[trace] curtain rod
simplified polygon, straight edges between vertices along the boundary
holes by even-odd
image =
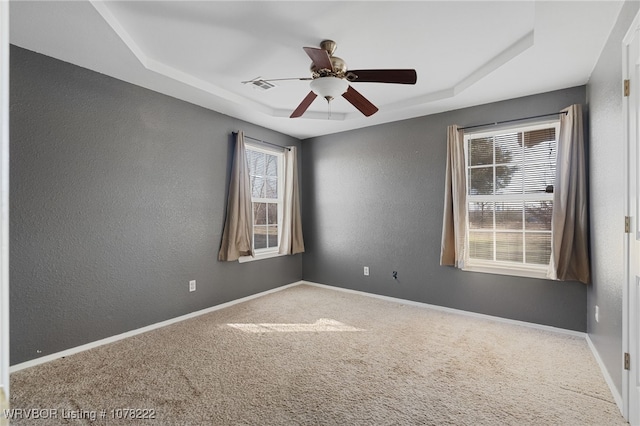
[[[245,135],[244,136],[244,137],[255,141],[264,144],[272,146],[286,150],[291,151],[291,148],[283,146],[268,142],[255,138]],[[235,135],[237,135],[239,133],[237,132],[231,132]]]
[[[503,124],[518,121],[528,120],[531,119],[547,117],[561,114],[566,115],[568,111],[561,111],[559,112],[551,113],[534,116],[527,117],[497,122],[481,124],[459,128],[459,130],[463,130],[486,126]]]

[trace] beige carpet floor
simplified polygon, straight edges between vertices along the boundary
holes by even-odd
[[[315,425],[608,425],[625,424],[584,338],[418,307],[329,289],[300,285],[140,335],[14,373],[11,378],[11,408],[56,410],[57,419],[12,421],[13,424],[27,424]],[[119,419],[147,414],[155,418],[147,420]],[[121,409],[146,409],[151,411],[126,411]]]

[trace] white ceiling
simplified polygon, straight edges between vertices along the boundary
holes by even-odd
[[[622,6],[622,1],[388,1],[308,1],[288,2],[266,1],[105,1],[10,1],[10,40],[13,44],[87,68],[302,139],[320,135],[585,84],[597,60]],[[240,82],[256,78],[309,77],[310,60],[301,47],[317,47],[323,39],[333,39],[339,44],[335,55],[344,58],[350,69],[415,68],[419,77],[416,85],[352,83],[354,87],[381,110],[367,119],[343,98],[332,101],[330,120],[326,102],[318,97],[302,118],[287,118],[309,91],[309,81],[283,81],[267,92]]]

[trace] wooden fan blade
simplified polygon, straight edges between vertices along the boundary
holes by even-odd
[[[308,81],[313,80],[313,78],[311,77],[298,77],[296,78],[280,78],[266,79],[262,79],[262,78],[244,81],[241,81],[242,84],[246,84],[253,83],[253,84],[263,82],[284,81],[295,81],[293,80]]]
[[[415,84],[417,80],[417,72],[413,69],[380,69],[376,70],[349,70],[347,73],[347,79],[351,82],[371,82],[384,83],[407,84]]]
[[[323,49],[310,47],[302,47],[311,59],[314,65],[319,69],[328,69],[333,71],[333,67],[331,62],[330,57],[327,51]]]
[[[290,117],[291,118],[296,118],[302,116],[307,109],[317,96],[313,91],[310,91],[309,93],[303,100],[299,105],[293,112]]]
[[[372,115],[378,111],[378,108],[365,98],[365,97],[350,86],[349,86],[346,92],[341,95],[367,117]]]

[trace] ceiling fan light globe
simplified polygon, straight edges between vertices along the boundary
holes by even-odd
[[[340,96],[347,91],[349,84],[345,79],[329,76],[327,77],[322,77],[314,79],[310,84],[311,90],[318,95],[326,99],[332,99]]]

